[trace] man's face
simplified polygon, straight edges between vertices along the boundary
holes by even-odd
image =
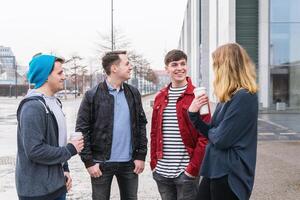
[[[59,91],[64,89],[64,84],[65,76],[63,71],[62,64],[59,62],[55,62],[53,70],[49,76],[48,77],[48,81],[47,81],[49,86],[51,90],[55,93]]]
[[[115,70],[115,74],[120,80],[125,81],[129,79],[130,79],[131,75],[132,67],[128,59],[127,55],[123,54],[121,54],[119,55],[120,61],[119,65],[116,65],[114,69]]]
[[[187,64],[185,59],[182,59],[178,61],[173,61],[171,62],[165,67],[167,72],[170,76],[172,82],[179,83],[186,81],[187,71]]]

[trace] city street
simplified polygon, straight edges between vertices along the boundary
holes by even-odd
[[[176,170],[176,162],[187,163],[188,157],[180,139],[187,138],[195,142],[188,130],[181,130],[182,138],[178,137],[177,121],[171,100],[163,113],[159,112],[164,118],[162,124],[151,124],[152,108],[155,90],[165,87],[171,80],[174,90],[170,90],[169,97],[177,98],[181,91],[181,87],[192,82],[198,89],[199,93],[205,92],[209,98],[211,112],[215,111],[217,99],[224,101],[231,97],[237,102],[242,99],[242,104],[235,104],[234,100],[223,106],[218,107],[220,112],[213,124],[219,135],[210,130],[209,136],[217,150],[209,153],[209,162],[229,160],[224,164],[217,164],[217,170],[211,164],[208,171],[216,175],[253,170],[255,159],[256,163],[254,186],[250,200],[300,200],[300,28],[300,0],[283,1],[279,0],[200,0],[167,0],[161,1],[135,0],[127,1],[117,0],[67,1],[53,0],[49,2],[30,0],[22,1],[10,0],[1,2],[0,22],[1,26],[0,57],[0,200],[17,200],[15,176],[17,149],[17,106],[30,88],[38,88],[45,94],[50,95],[56,92],[55,96],[61,99],[67,124],[67,137],[75,132],[77,114],[84,93],[106,79],[114,87],[119,86],[120,79],[137,88],[142,96],[143,105],[148,122],[147,126],[148,152],[143,173],[139,175],[138,200],[161,200],[150,166],[150,129],[151,125],[163,131],[163,139],[156,142],[163,145],[164,160],[160,160],[162,172],[168,173]],[[100,105],[104,104],[97,113],[115,116],[113,144],[120,148],[113,148],[112,155],[117,154],[122,151],[125,155],[129,138],[125,135],[128,124],[123,110],[124,98],[117,97],[119,92],[111,89],[110,94],[116,94],[114,103],[121,105],[121,109],[107,111],[108,100],[101,93]],[[92,200],[91,178],[79,156],[75,155],[68,161],[72,180],[72,188],[67,194],[67,200]],[[26,156],[36,161],[45,154],[27,143],[36,141],[34,137],[37,131],[30,129],[31,135],[25,134],[26,141],[19,138],[18,144],[25,142],[31,148],[29,153],[22,149],[17,160]],[[52,194],[47,184],[57,185],[49,168],[46,184],[35,184],[30,195],[39,195],[45,189]],[[229,178],[231,186],[248,187],[253,182],[244,174],[238,173]],[[40,116],[28,112],[25,119],[32,119],[50,132],[54,124],[44,123]],[[110,145],[110,136],[103,135],[90,137],[96,140],[99,136],[102,143],[92,144],[101,151]],[[234,143],[234,153],[223,157],[218,155],[227,141]],[[117,181],[115,177],[112,182],[110,199],[116,200],[120,199]],[[258,123],[251,123],[252,106],[257,104],[259,108]],[[34,180],[43,180],[44,173],[37,169],[29,175]],[[24,183],[20,174],[27,176],[29,172],[25,165],[26,170],[18,174],[18,187]],[[221,193],[224,200],[233,199],[224,195],[222,189],[216,188],[212,195]],[[234,159],[239,158],[246,166],[241,168]],[[63,115],[53,110],[60,122]],[[236,178],[246,180],[247,183],[235,182]],[[244,90],[257,95],[257,103],[254,95],[245,94]],[[59,126],[60,132],[65,132],[66,126]],[[26,129],[35,123],[25,122]],[[20,194],[30,196],[27,192],[20,189]],[[228,123],[222,116],[228,117],[232,123]],[[58,81],[62,90],[57,93]],[[192,157],[199,156],[200,152],[194,152]],[[82,148],[82,144],[73,144],[78,148]],[[46,140],[56,141],[47,135]],[[186,102],[182,102],[183,108],[187,107]],[[222,119],[226,126],[220,126]],[[104,130],[112,127],[106,124]],[[191,141],[184,140],[184,146]],[[227,104],[234,110],[226,109]],[[120,154],[118,157],[129,160]],[[162,110],[160,105],[154,108]],[[133,122],[132,127],[139,124]],[[227,135],[235,135],[232,139]],[[177,115],[179,122],[182,117]],[[58,138],[61,144],[63,138]],[[25,181],[30,183],[29,177]],[[202,97],[201,102],[207,99]]]
[[[259,124],[258,128],[259,132],[258,153],[255,184],[253,194],[250,200],[291,200],[300,199],[300,161],[298,153],[300,152],[300,130],[299,126],[300,118],[300,114],[261,114],[259,117]],[[16,114],[17,105],[20,99],[8,98],[0,98],[0,160],[0,198],[13,200],[17,199],[14,183],[14,176],[16,145]],[[89,176],[78,156],[75,156],[69,163],[73,180],[73,189],[68,195],[68,199],[73,200],[91,200],[91,189]],[[148,154],[145,171],[139,178],[139,199],[144,200],[149,200],[160,199],[156,184],[152,178],[152,174],[149,165],[149,154]],[[81,99],[75,99],[71,98],[63,101],[63,108],[67,118],[68,129],[69,133],[74,130],[76,115]],[[152,95],[143,98],[144,108],[149,122],[147,126],[148,134],[149,139],[149,134],[151,118],[151,112],[150,101],[155,97]],[[116,200],[120,198],[116,182],[114,179],[110,198]]]

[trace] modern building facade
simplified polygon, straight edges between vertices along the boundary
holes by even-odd
[[[0,72],[5,70],[9,70],[11,69],[13,70],[15,66],[15,57],[10,47],[8,47],[0,46]]]
[[[13,53],[10,47],[8,47],[0,46],[0,84],[12,85],[13,84],[22,84],[24,81],[22,77],[16,72],[17,67],[15,55]]]
[[[300,109],[300,14],[299,10],[300,6],[300,0],[193,0],[188,0],[179,43],[179,48],[185,51],[189,57],[190,75],[193,81],[197,85],[202,85],[208,88],[210,98],[214,100],[212,84],[213,80],[212,61],[211,54],[220,45],[230,42],[236,42],[242,45],[249,53],[256,66],[259,88],[260,86],[259,97],[260,107],[263,109],[274,109],[277,102],[281,102],[289,109]]]

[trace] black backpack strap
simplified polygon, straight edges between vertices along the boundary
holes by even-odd
[[[46,104],[45,99],[41,96],[32,96],[27,98],[26,98],[21,101],[18,107],[17,112],[17,120],[20,124],[20,113],[23,106],[26,102],[33,101],[33,100],[38,101],[43,105],[45,109],[45,113],[47,114],[51,113],[50,109],[49,108]]]

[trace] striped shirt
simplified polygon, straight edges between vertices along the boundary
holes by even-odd
[[[163,155],[162,159],[159,159],[156,167],[155,171],[162,176],[168,178],[175,178],[179,176],[186,168],[189,163],[190,159],[188,153],[182,140],[179,128],[176,109],[176,104],[179,97],[183,94],[187,87],[187,85],[179,88],[174,88],[170,87],[169,92],[168,103],[163,113],[163,122],[162,126],[163,142]]]

